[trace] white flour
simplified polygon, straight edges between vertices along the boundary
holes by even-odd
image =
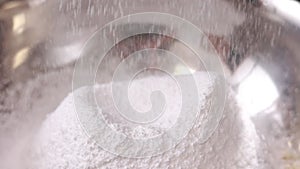
[[[212,137],[205,144],[200,144],[198,136],[203,132],[200,129],[201,124],[196,122],[193,128],[187,136],[173,149],[161,155],[147,158],[137,159],[119,157],[105,151],[92,139],[87,137],[80,126],[75,111],[73,99],[73,94],[69,94],[55,111],[47,117],[35,138],[33,145],[29,152],[31,155],[29,160],[33,168],[46,169],[57,169],[64,168],[68,169],[95,168],[122,168],[126,169],[131,168],[201,168],[210,169],[223,168],[227,169],[242,168],[256,169],[260,167],[258,164],[257,152],[259,144],[254,127],[250,120],[240,115],[236,109],[235,104],[226,104],[225,115],[219,127]],[[211,83],[203,83],[207,84],[200,93],[203,103],[201,113],[206,114],[208,113],[206,98],[209,99]],[[127,124],[111,118],[111,122],[119,131],[125,131]],[[128,134],[132,136],[136,133],[141,134],[143,130],[147,134],[156,134],[148,128],[139,128],[138,126],[137,130],[128,131]],[[152,128],[158,132],[165,129],[155,124]],[[97,86],[98,91],[104,90],[105,85]],[[166,92],[169,94],[173,87],[172,84]],[[231,95],[228,100],[232,103]],[[142,100],[138,103],[141,103],[146,100]],[[200,78],[198,80],[204,80],[206,79]],[[137,135],[140,137],[144,135]],[[166,122],[165,120],[160,122]]]
[[[21,84],[15,84],[9,87],[6,92],[1,93],[0,99],[1,103],[0,108],[0,169],[22,169],[26,168],[24,164],[28,162],[27,157],[28,153],[25,151],[33,145],[31,139],[39,129],[42,122],[45,118],[47,114],[55,110],[60,101],[71,91],[71,85],[73,68],[67,69],[46,73],[48,74],[39,75],[34,79],[24,82]]]

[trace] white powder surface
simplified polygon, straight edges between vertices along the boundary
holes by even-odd
[[[253,125],[248,118],[239,114],[230,94],[227,100],[231,102],[225,106],[224,115],[219,127],[209,140],[203,144],[200,141],[199,137],[203,131],[201,129],[201,121],[197,121],[186,137],[174,148],[160,155],[156,156],[138,159],[121,157],[105,151],[98,145],[96,141],[88,137],[81,127],[78,121],[74,104],[74,93],[70,93],[53,113],[49,114],[43,123],[39,131],[33,138],[32,146],[25,151],[28,155],[25,160],[30,168],[47,169],[78,169],[87,168],[91,169],[98,168],[109,168],[113,169],[117,168],[124,169],[135,168],[197,168],[214,169],[218,168],[232,169],[236,168],[251,169],[264,168],[259,164],[257,154],[260,144]],[[204,86],[200,92],[202,104],[201,114],[208,114],[209,110],[208,106],[212,84],[200,74],[197,78],[199,82],[204,80]],[[172,123],[172,118],[170,123],[164,120],[151,126],[134,128],[131,126],[128,128],[136,130],[127,131],[129,135],[134,136],[134,133],[146,133],[155,134],[155,130],[156,132],[164,131],[165,127]],[[121,131],[125,131],[128,126],[126,122],[113,118],[107,118],[111,124]],[[136,105],[137,108],[147,100],[137,100],[141,97],[133,97],[134,102],[140,101]],[[167,95],[177,87],[167,83],[169,90],[165,90]],[[106,91],[107,84],[94,87],[99,91]],[[150,79],[142,79],[139,87]],[[80,88],[74,92],[82,92],[86,88]],[[167,112],[166,119],[174,111],[170,109],[171,112]],[[168,123],[163,127],[159,126],[162,123]],[[151,79],[155,82],[160,79]]]
[[[31,168],[26,166],[25,163],[30,163],[27,158],[28,155],[27,150],[31,148],[32,144],[32,137],[35,136],[47,114],[53,112],[59,104],[71,90],[72,74],[74,68],[67,68],[63,70],[50,71],[46,74],[39,74],[34,78],[22,83],[15,83],[7,88],[6,91],[1,91],[0,100],[0,169],[18,169]]]
[[[165,132],[174,126],[181,112],[182,104],[182,97],[181,93],[186,91],[181,91],[180,84],[176,83],[175,80],[168,76],[151,76],[146,78],[133,80],[128,87],[128,94],[117,99],[112,97],[111,90],[118,90],[118,88],[126,85],[122,82],[114,82],[114,86],[119,86],[117,87],[111,88],[111,84],[99,85],[95,86],[95,96],[100,105],[103,114],[107,124],[117,131],[121,132],[131,137],[137,138],[142,137],[142,139],[154,137]],[[165,99],[165,103],[163,111],[152,122],[141,124],[130,121],[122,111],[126,111],[115,107],[119,104],[124,104],[124,100],[128,97],[130,106],[140,113],[144,113],[146,117],[146,112],[152,108],[151,97],[151,92],[160,91],[163,95]],[[214,80],[213,77],[209,77],[207,73],[198,73],[194,76],[198,85],[199,93],[198,98],[188,98],[191,99],[198,99],[200,103],[199,106],[203,109],[207,103],[206,96],[210,94],[213,88],[213,84]],[[204,119],[208,114],[202,113],[200,118]],[[176,77],[184,78],[184,75],[180,75]],[[118,91],[115,91],[116,94]]]

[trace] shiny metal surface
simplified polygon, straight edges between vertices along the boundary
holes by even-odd
[[[13,111],[14,107],[5,102],[6,97],[13,86],[22,84],[29,80],[48,72],[57,72],[72,69],[86,40],[99,28],[111,21],[122,16],[139,12],[151,11],[169,13],[182,17],[196,25],[206,33],[222,58],[227,71],[228,81],[235,92],[238,105],[241,112],[248,114],[256,128],[256,131],[269,148],[269,152],[260,154],[267,157],[273,168],[300,168],[300,60],[300,25],[298,21],[300,17],[300,13],[297,18],[292,18],[286,15],[287,11],[281,10],[270,1],[250,1],[226,0],[222,1],[210,0],[200,2],[193,0],[188,2],[182,0],[157,2],[153,0],[147,1],[140,0],[128,1],[119,1],[52,0],[0,1],[0,98],[4,101],[0,102],[0,112],[8,112]],[[70,90],[71,82],[58,79],[65,90],[51,103],[45,112],[50,113]]]

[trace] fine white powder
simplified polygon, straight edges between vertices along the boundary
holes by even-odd
[[[258,165],[257,151],[260,147],[253,125],[248,119],[238,113],[230,95],[228,100],[232,103],[226,105],[224,112],[224,117],[221,122],[219,127],[209,140],[203,144],[198,140],[201,133],[201,121],[197,121],[186,137],[174,148],[160,155],[151,157],[138,159],[121,157],[105,151],[98,145],[96,141],[86,135],[79,123],[76,114],[76,110],[74,106],[74,94],[70,93],[53,113],[49,114],[34,138],[31,147],[27,150],[28,157],[27,161],[30,168],[47,169],[82,169],[107,168],[111,169],[122,168],[126,169],[133,168],[199,168],[212,169],[219,168],[232,169],[236,168],[255,169],[264,167]],[[108,121],[115,129],[134,137],[144,137],[162,132],[173,124],[176,116],[172,116],[176,111],[176,105],[165,111],[166,115],[162,117],[162,120],[146,127],[135,126],[129,126],[126,122],[116,118],[118,116],[113,115],[109,118],[110,112],[106,116]],[[199,92],[202,107],[201,114],[206,115],[209,113],[208,102],[213,85],[206,75],[199,73],[196,77],[196,82],[202,85]],[[165,99],[168,106],[177,101],[172,99],[179,94],[175,92],[177,87],[173,82],[171,85],[167,79],[151,77],[147,79],[141,79],[135,88],[142,88],[144,84],[151,82],[154,84],[160,81],[164,82],[160,89],[170,96]],[[141,91],[132,96],[132,101],[136,109],[149,109],[148,100],[140,99],[146,97],[141,94],[145,91]],[[105,93],[108,84],[94,87],[97,91]],[[81,88],[74,92],[84,91],[86,88]],[[157,85],[151,89],[157,89]],[[117,140],[111,140],[112,143]],[[141,106],[146,104],[146,107]]]
[[[16,169],[33,168],[31,167],[26,167],[26,164],[31,162],[28,158],[29,155],[27,150],[31,148],[33,143],[31,138],[35,136],[47,114],[54,111],[57,106],[71,90],[71,85],[73,69],[71,66],[62,70],[57,70],[38,75],[34,78],[21,83],[14,83],[7,88],[5,92],[1,92],[0,99],[0,169]]]

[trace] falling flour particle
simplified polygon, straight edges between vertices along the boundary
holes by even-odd
[[[199,141],[199,135],[202,133],[200,121],[196,121],[189,133],[176,147],[160,155],[151,157],[137,159],[133,158],[124,158],[103,150],[94,139],[88,137],[81,127],[78,121],[74,104],[74,93],[70,93],[53,113],[49,114],[35,137],[29,152],[31,160],[31,168],[46,169],[58,169],[107,168],[111,169],[148,168],[197,168],[214,169],[218,168],[233,169],[237,168],[250,169],[255,169],[259,168],[256,151],[260,145],[253,126],[250,121],[239,114],[234,104],[226,104],[224,111],[224,117],[220,124],[220,126],[208,141],[203,144]],[[168,120],[171,116],[173,111],[176,112],[176,106],[166,110],[166,117],[162,116],[163,120],[151,125],[145,127],[137,126],[131,126],[126,122],[113,117],[107,118],[110,125],[120,132],[123,132],[132,137],[145,137],[158,134],[173,124],[174,119]],[[208,100],[212,91],[213,83],[202,73],[195,74],[196,82],[202,85],[199,93],[201,102],[201,114],[208,115],[209,111]],[[176,97],[176,84],[171,85],[168,80],[163,77],[153,77],[149,79],[141,79],[135,88],[143,87],[143,84],[162,82],[167,86],[162,85],[160,89],[171,96],[166,99],[167,105],[171,103],[167,100],[173,98],[172,92]],[[131,102],[136,102],[135,108],[143,109],[142,105],[148,100],[138,99],[145,96],[135,93]],[[109,84],[95,86],[96,91],[105,93]],[[84,91],[86,87],[83,87],[73,92],[80,92]],[[161,126],[164,122],[167,125]],[[152,89],[157,89],[154,85]]]

